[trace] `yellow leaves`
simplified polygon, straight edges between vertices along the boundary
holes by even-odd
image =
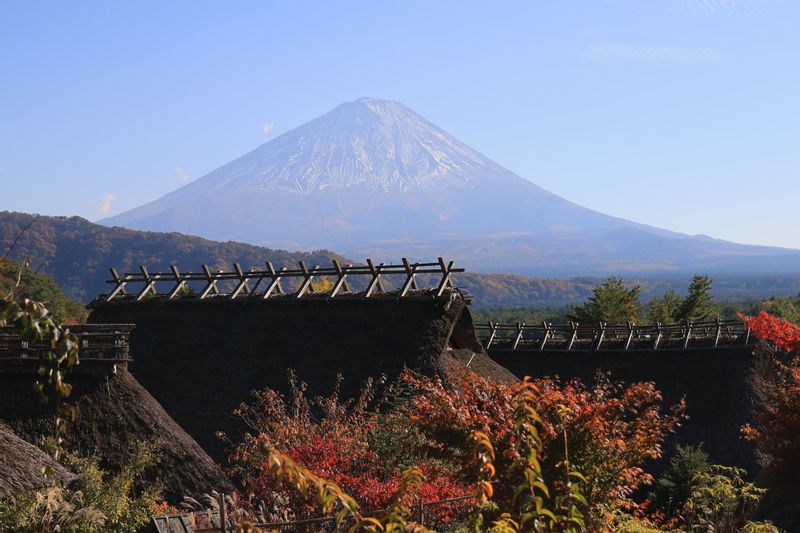
[[[482,481],[480,484],[482,491],[483,496],[482,501],[485,501],[492,498],[494,491],[492,484],[488,481]]]

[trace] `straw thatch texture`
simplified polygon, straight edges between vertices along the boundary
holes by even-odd
[[[67,436],[68,448],[81,455],[94,454],[100,457],[104,466],[111,469],[121,468],[129,461],[140,443],[154,443],[161,460],[147,476],[150,481],[157,479],[161,480],[168,498],[179,501],[183,495],[195,495],[215,489],[227,489],[231,486],[221,470],[202,449],[166,412],[159,404],[133,377],[123,365],[119,365],[115,373],[100,372],[95,364],[86,366],[68,376],[68,381],[74,386],[70,401],[78,407],[78,415]],[[29,372],[0,373],[0,415],[19,435],[32,442],[52,432],[52,409],[42,405],[33,390],[33,377]]]
[[[56,482],[70,482],[76,476],[57,462],[48,454],[39,448],[17,436],[9,426],[0,420],[0,500],[8,500],[21,493],[38,489]],[[44,467],[50,467],[54,473],[49,479],[45,479],[42,472]]]
[[[462,368],[475,352],[471,367],[497,379],[514,380],[514,376],[488,358],[475,337],[468,309],[460,297],[454,291],[439,299],[430,294],[401,299],[383,297],[366,300],[347,298],[331,300],[313,297],[299,299],[280,297],[267,300],[153,300],[138,302],[111,302],[94,308],[89,319],[93,323],[125,322],[137,324],[130,338],[133,372],[179,423],[218,461],[225,460],[224,444],[213,434],[221,429],[233,440],[240,438],[243,427],[230,415],[237,406],[248,399],[250,391],[270,387],[280,390],[287,390],[287,369],[294,369],[299,379],[308,383],[311,395],[329,393],[339,373],[343,375],[342,392],[345,397],[356,393],[368,377],[395,377],[406,366],[427,374],[445,375],[460,360]]]

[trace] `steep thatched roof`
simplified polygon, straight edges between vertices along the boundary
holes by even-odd
[[[20,493],[38,489],[55,481],[68,482],[76,477],[71,472],[54,460],[51,456],[32,444],[17,436],[9,426],[0,420],[0,500],[8,500]],[[51,478],[45,479],[42,472],[44,467],[52,468],[53,474]]]
[[[123,365],[119,365],[115,373],[103,372],[90,365],[67,377],[74,388],[70,399],[78,408],[77,420],[71,425],[67,440],[69,448],[79,454],[94,454],[100,457],[104,466],[111,469],[123,467],[131,458],[140,443],[154,443],[161,459],[154,471],[148,473],[148,478],[161,480],[168,498],[179,501],[183,495],[195,495],[215,489],[228,490],[230,485],[224,473],[202,449],[166,412],[159,404],[133,377]],[[0,414],[18,434],[33,442],[52,429],[52,410],[41,404],[32,390],[32,376],[23,372],[0,373],[0,388],[5,392],[0,397]]]
[[[299,299],[288,297],[203,300],[189,299],[109,302],[94,307],[89,323],[132,323],[137,325],[130,338],[133,373],[173,416],[217,461],[225,460],[224,446],[213,434],[221,430],[235,440],[239,438],[243,427],[231,415],[234,409],[249,398],[250,391],[266,387],[287,390],[287,369],[295,369],[298,379],[308,383],[310,395],[329,393],[339,373],[343,376],[342,395],[349,396],[358,392],[366,378],[395,377],[406,367],[431,375],[447,375],[453,368],[469,364],[472,369],[499,379],[514,380],[515,376],[488,358],[475,336],[467,305],[456,291],[450,291],[440,298],[429,292],[402,299],[384,296],[364,300],[356,297],[331,299],[312,297]]]

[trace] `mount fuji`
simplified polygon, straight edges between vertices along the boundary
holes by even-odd
[[[157,200],[99,222],[142,230],[183,232],[220,240],[231,240],[295,249],[331,249],[353,258],[369,256],[381,260],[396,260],[401,256],[420,259],[443,254],[474,270],[511,272],[543,276],[592,275],[609,273],[664,274],[699,272],[722,273],[776,273],[800,271],[800,250],[734,244],[702,236],[689,236],[613,217],[576,205],[509,171],[398,102],[363,98],[342,104],[326,114],[284,134]]]

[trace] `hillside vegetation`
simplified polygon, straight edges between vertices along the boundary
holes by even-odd
[[[9,257],[19,262],[30,260],[31,269],[48,275],[72,298],[86,303],[107,290],[108,267],[114,267],[121,271],[132,271],[142,263],[152,270],[167,269],[171,263],[196,272],[204,262],[213,268],[230,267],[231,263],[238,262],[244,267],[263,266],[264,261],[271,261],[277,266],[294,266],[302,259],[310,265],[328,265],[333,257],[345,262],[354,262],[330,251],[292,252],[229,241],[220,242],[178,233],[157,233],[102,226],[78,217],[50,217],[11,212],[0,212],[0,255],[11,249]],[[508,274],[489,274],[466,272],[455,277],[456,284],[474,295],[473,308],[479,310],[561,308],[584,301],[592,295],[592,289],[604,280],[594,277],[554,278],[537,278]],[[800,293],[800,275],[794,276],[743,276],[735,277],[715,276],[713,294],[716,300],[757,301],[778,296],[793,296]],[[684,291],[689,281],[689,277],[672,279],[627,279],[626,284],[633,286],[639,283],[642,299],[645,303],[669,290]]]
[[[4,297],[13,291],[14,295],[19,298],[29,298],[44,303],[57,320],[64,322],[83,322],[87,316],[87,311],[83,305],[67,297],[58,285],[46,275],[34,271],[8,259],[0,259],[0,296]]]
[[[301,259],[312,265],[330,263],[331,258],[342,258],[334,253],[322,250],[309,253],[289,252],[234,242],[218,242],[177,233],[142,232],[116,227],[111,228],[92,223],[80,217],[51,217],[12,212],[0,212],[0,255],[10,248],[9,257],[17,261],[29,260],[32,269],[42,272],[53,278],[68,296],[86,303],[107,290],[108,268],[113,266],[121,271],[132,271],[145,264],[151,271],[168,268],[171,263],[184,269],[199,270],[202,263],[214,268],[230,267],[233,262],[239,262],[244,267],[263,266],[265,261],[271,261],[277,266],[294,265]]]

